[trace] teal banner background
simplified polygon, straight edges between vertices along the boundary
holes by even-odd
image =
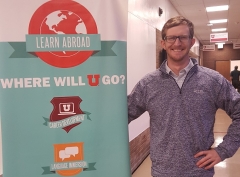
[[[17,46],[20,43],[10,42],[0,42],[0,104],[2,131],[3,159],[3,177],[38,177],[61,176],[54,172],[47,173],[42,169],[48,167],[54,162],[54,144],[64,144],[76,142],[83,142],[83,149],[84,159],[89,165],[94,163],[94,167],[90,170],[85,170],[74,176],[85,177],[131,177],[130,171],[128,141],[127,119],[126,64],[126,41],[105,41],[103,46],[110,46],[112,53],[102,51],[94,53],[88,60],[77,66],[70,68],[59,68],[51,66],[47,64],[33,54],[25,52],[23,48],[16,52],[13,46]],[[50,101],[55,97],[69,97],[72,96],[79,96],[82,100],[79,106],[82,111],[90,113],[88,118],[79,125],[71,129],[68,133],[64,130],[60,128],[52,129],[44,125],[45,121],[42,117],[49,118],[53,110],[53,105]],[[73,78],[75,84],[70,82],[71,85],[57,86],[53,78]],[[90,86],[87,75],[100,75],[98,86]],[[34,87],[32,83],[33,78],[43,81],[43,78],[50,82],[48,84]],[[22,78],[27,84],[21,88],[13,86]],[[7,81],[12,82],[8,87],[2,87]],[[80,76],[81,84],[76,86]]]

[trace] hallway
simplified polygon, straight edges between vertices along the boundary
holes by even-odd
[[[239,149],[234,156],[220,163],[215,166],[215,173],[214,177],[239,177],[240,175],[240,149]],[[214,143],[213,147],[217,146],[222,140],[227,131],[227,129],[231,122],[231,120],[227,114],[222,110],[218,110],[216,116],[216,120],[214,128],[215,143]],[[143,162],[137,170],[133,173],[132,177],[152,177],[151,174],[151,162],[149,156],[143,161]]]

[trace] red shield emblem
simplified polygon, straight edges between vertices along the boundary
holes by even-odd
[[[51,101],[51,102],[53,105],[53,110],[50,115],[50,122],[59,121],[70,117],[76,115],[80,114],[84,114],[84,113],[80,108],[81,98],[77,96],[72,96],[70,97],[54,97]],[[77,123],[70,125],[63,128],[67,133],[73,128],[82,123]]]

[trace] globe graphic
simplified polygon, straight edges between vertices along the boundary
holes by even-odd
[[[72,12],[67,10],[63,10],[59,11],[55,11],[51,13],[45,17],[40,28],[40,34],[83,34],[87,34],[86,26],[85,25],[81,18],[79,16]],[[78,52],[67,51],[64,51],[60,52],[51,52],[51,53],[60,57],[68,57],[77,53]]]

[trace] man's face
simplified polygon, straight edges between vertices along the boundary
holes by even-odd
[[[166,38],[167,36],[168,40],[162,40],[161,42],[162,46],[166,51],[168,56],[167,60],[171,60],[174,62],[179,62],[189,60],[189,52],[190,48],[194,45],[195,41],[195,39],[190,39],[189,36],[189,29],[187,25],[182,25],[174,27],[173,27],[167,30],[166,34]],[[174,36],[176,37],[180,36],[181,40],[178,38],[174,41]]]

